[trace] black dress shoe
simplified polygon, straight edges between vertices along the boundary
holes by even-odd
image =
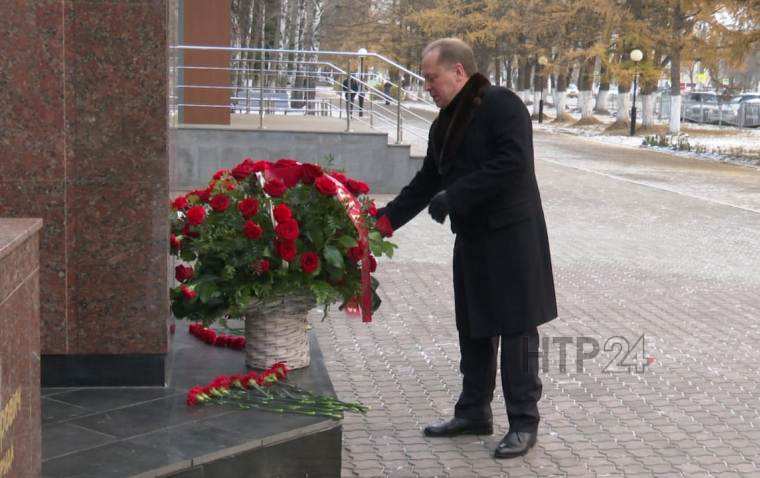
[[[495,451],[495,458],[500,458],[505,459],[517,457],[524,455],[537,443],[537,432],[513,432],[509,431],[500,442]]]
[[[428,425],[424,430],[424,435],[430,437],[451,437],[461,435],[489,435],[493,434],[493,426],[491,421],[478,421],[462,418],[453,417],[455,418],[444,422]]]

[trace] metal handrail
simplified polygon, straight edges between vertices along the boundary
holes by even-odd
[[[173,107],[231,108],[251,112],[251,100],[258,107],[261,127],[264,113],[323,113],[324,105],[317,110],[311,109],[313,104],[326,105],[331,117],[336,109],[342,117],[344,91],[342,83],[335,78],[350,78],[360,86],[358,90],[351,90],[353,107],[349,109],[362,113],[369,112],[369,126],[374,127],[373,122],[376,117],[380,123],[396,127],[396,143],[402,142],[402,130],[416,137],[426,141],[428,128],[419,128],[409,124],[402,127],[401,112],[420,121],[429,128],[431,121],[402,104],[402,92],[419,98],[423,104],[432,105],[429,101],[422,99],[417,91],[410,91],[392,82],[386,80],[388,84],[397,88],[396,98],[369,84],[370,78],[381,76],[373,72],[356,73],[347,71],[328,61],[306,61],[272,58],[231,58],[231,64],[239,66],[230,68],[217,66],[179,65],[174,69],[175,75],[184,70],[221,70],[237,72],[252,72],[259,77],[258,85],[252,85],[249,77],[243,85],[185,85],[175,81],[175,89],[225,89],[240,92],[229,97],[233,104],[223,105],[208,105],[173,102]],[[292,98],[289,93],[285,98],[273,97],[266,93],[277,92],[318,94],[316,88],[295,88],[291,86],[264,86],[263,77],[294,74],[307,79],[315,79],[331,87],[329,91],[334,100],[337,95],[338,107],[324,98]],[[316,51],[254,48],[212,47],[192,45],[179,45],[170,47],[179,50],[200,50],[265,53],[291,53],[313,55],[334,55],[352,57],[375,57],[422,81],[420,76],[384,57],[373,53],[362,54],[351,52]],[[264,65],[292,64],[317,65],[325,68],[264,70]],[[369,110],[359,107],[352,95],[366,95]],[[351,120],[367,123],[361,116],[357,118],[346,113],[346,131],[350,130]],[[288,107],[272,106],[277,101],[288,101]],[[289,106],[294,100],[308,108]],[[394,113],[390,105],[395,109],[395,121],[389,115]],[[237,101],[247,101],[248,105],[239,105]],[[251,90],[258,90],[258,95],[250,95]],[[247,96],[238,96],[241,92]]]

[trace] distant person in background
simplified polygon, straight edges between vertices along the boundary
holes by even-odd
[[[346,102],[347,114],[350,116],[352,112],[354,99],[358,90],[358,83],[355,78],[351,77],[349,82],[349,78],[344,79],[342,84],[342,88],[344,93]]]
[[[390,104],[390,98],[392,86],[390,82],[386,80],[383,86],[383,93],[386,95],[385,104],[388,105]]]

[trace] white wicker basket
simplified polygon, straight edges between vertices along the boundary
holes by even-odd
[[[265,369],[277,362],[284,361],[291,370],[306,367],[310,364],[309,344],[307,331],[308,325],[307,317],[309,312],[316,304],[312,295],[290,295],[265,302],[254,301],[245,313],[246,362],[247,368],[258,369]]]

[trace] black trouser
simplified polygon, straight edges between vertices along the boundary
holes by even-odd
[[[520,334],[501,337],[501,377],[510,431],[533,432],[537,431],[539,416],[537,404],[542,394],[542,384],[538,374],[538,355],[539,337],[537,329],[533,329]],[[499,337],[473,339],[465,335],[460,330],[459,337],[461,355],[460,370],[463,375],[463,385],[461,394],[455,408],[455,417],[477,420],[492,420],[491,403],[495,386],[499,345]]]

